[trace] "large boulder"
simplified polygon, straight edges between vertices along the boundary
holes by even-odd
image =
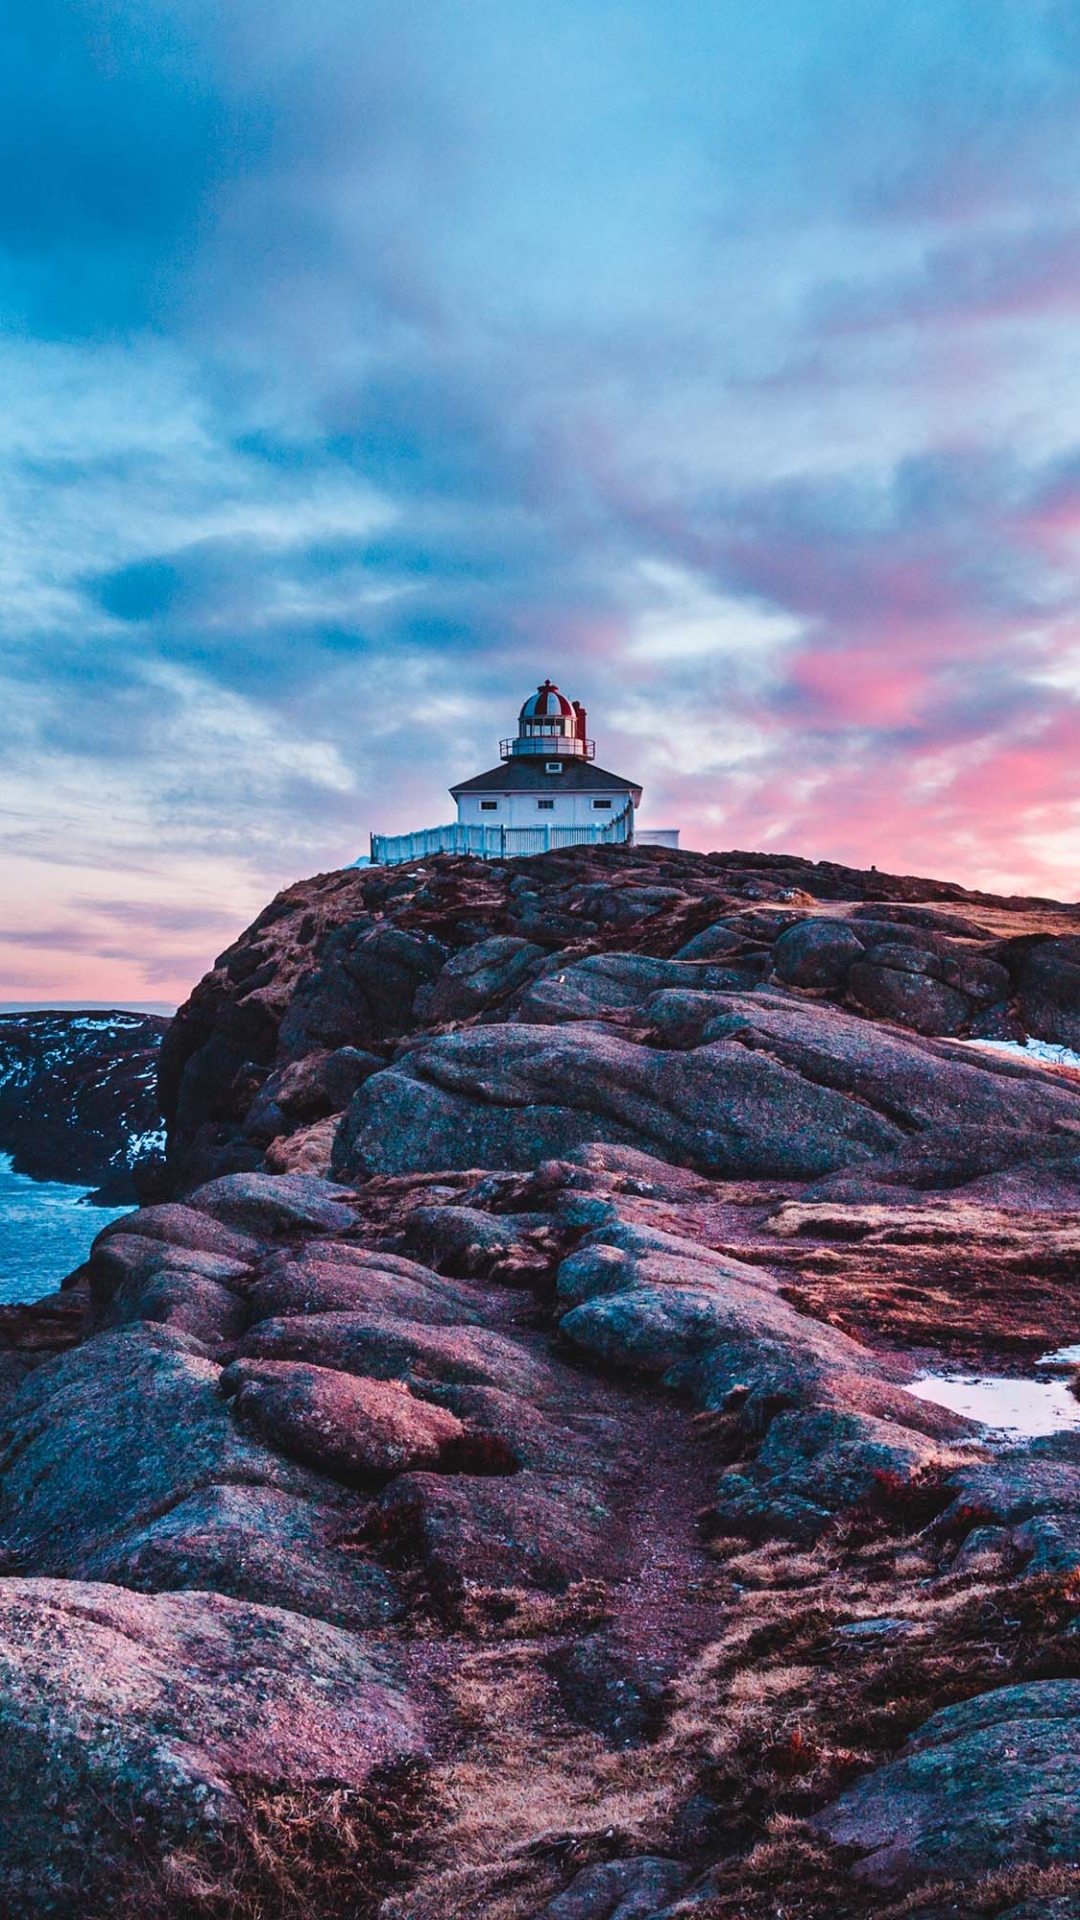
[[[107,1314],[90,1322],[92,1327],[111,1327],[139,1321],[171,1328],[192,1337],[210,1353],[226,1347],[239,1335],[247,1323],[246,1307],[234,1291],[212,1279],[186,1270],[163,1267],[141,1285],[136,1296],[122,1303],[114,1298]]]
[[[643,1148],[712,1172],[810,1177],[898,1150],[903,1135],[889,1120],[738,1044],[705,1046],[688,1053],[668,1053],[635,1045],[595,1028],[514,1027],[466,1031],[420,1046],[359,1090],[335,1141],[334,1170],[337,1177],[475,1167],[531,1170],[542,1159],[556,1158],[597,1139]]]
[[[645,954],[599,953],[544,974],[527,989],[520,1001],[516,1018],[525,1023],[560,1023],[573,1020],[599,1018],[607,1013],[642,1007],[652,995],[664,989],[710,989],[745,984],[732,977],[730,970],[702,964],[659,959]]]
[[[963,952],[946,956],[942,959],[941,974],[946,983],[964,995],[981,1011],[1007,1001],[1010,991],[1010,977],[1006,968],[991,957],[981,954]]]
[[[347,1232],[355,1223],[354,1215],[343,1202],[350,1196],[317,1175],[298,1173],[279,1175],[248,1172],[223,1176],[197,1188],[188,1198],[188,1206],[228,1225],[266,1240],[299,1232],[324,1231]]]
[[[194,1350],[188,1337],[169,1329],[139,1325],[97,1337],[32,1373],[4,1407],[0,1435],[0,1532],[9,1561],[30,1571],[78,1578],[103,1542],[119,1540],[195,1492],[213,1484],[247,1484],[326,1501],[329,1485],[236,1428],[218,1392],[220,1368]]]
[[[126,1213],[106,1226],[94,1241],[92,1253],[104,1250],[118,1236],[144,1238],[167,1245],[172,1249],[206,1253],[234,1263],[236,1272],[253,1263],[261,1251],[261,1244],[257,1237],[228,1226],[205,1212],[181,1203],[166,1203],[146,1207]]]
[[[376,1629],[399,1617],[405,1605],[390,1572],[357,1551],[349,1539],[350,1517],[339,1510],[268,1486],[217,1484],[196,1490],[159,1516],[90,1548],[83,1557],[84,1578],[148,1592],[199,1589],[315,1617],[355,1631]]]
[[[432,988],[426,1011],[432,1022],[444,1022],[464,1020],[498,1002],[522,985],[545,959],[545,949],[516,936],[494,936],[469,946],[448,961]]]
[[[349,1373],[415,1383],[421,1393],[430,1382],[488,1385],[510,1389],[540,1401],[549,1386],[548,1373],[517,1341],[485,1327],[426,1325],[371,1313],[334,1312],[267,1321],[251,1331],[240,1343],[240,1358],[300,1360]]]
[[[241,1426],[282,1452],[347,1485],[372,1489],[403,1471],[439,1469],[462,1463],[467,1450],[465,1428],[452,1413],[414,1395],[403,1381],[366,1378],[305,1363],[241,1359],[225,1370],[222,1389],[231,1395],[232,1413]]]
[[[752,1049],[760,1048],[796,1072],[850,1095],[892,1118],[909,1133],[984,1129],[1001,1136],[1014,1158],[1041,1137],[1059,1138],[1062,1149],[1080,1138],[1080,1091],[1011,1061],[940,1042],[890,1031],[833,1007],[799,1005],[786,998],[763,993],[728,997],[725,1006],[704,1031],[706,1039],[726,1034]]]
[[[775,973],[784,983],[799,987],[835,990],[842,987],[854,962],[861,958],[865,950],[863,942],[844,924],[826,919],[810,919],[790,928],[779,937],[774,948],[773,963]]]
[[[964,1031],[973,1011],[972,1002],[962,993],[933,976],[941,971],[941,963],[937,956],[898,946],[879,946],[849,970],[847,984],[851,1002],[873,1014],[926,1035],[951,1035]]]
[[[417,991],[434,983],[448,956],[447,948],[429,935],[413,933],[366,916],[340,928],[324,944],[317,967],[302,978],[288,1006],[278,1034],[279,1060],[295,1061],[317,1050],[333,1051],[345,1046],[364,1050],[380,1040],[396,1037],[410,1028]]]
[[[475,1296],[414,1261],[392,1254],[380,1254],[330,1241],[275,1255],[264,1264],[245,1301],[252,1324],[273,1318],[365,1310],[424,1323],[449,1325],[476,1323],[480,1317]]]
[[[1055,1680],[1014,1686],[979,1695],[935,1714],[909,1742],[900,1758],[860,1780],[817,1818],[816,1825],[833,1843],[859,1850],[856,1874],[880,1887],[900,1887],[933,1877],[950,1878],[1024,1866],[1072,1865],[1080,1851],[1080,1680]]]
[[[245,1856],[254,1880],[256,1800],[267,1810],[283,1787],[326,1795],[363,1790],[375,1773],[415,1759],[424,1751],[420,1722],[387,1667],[374,1661],[354,1636],[314,1620],[205,1593],[143,1595],[104,1585],[9,1579],[0,1584],[0,1797],[0,1907],[20,1920],[109,1911],[123,1903],[129,1911],[180,1911],[231,1854],[243,1878]]]
[[[679,948],[674,957],[678,961],[711,962],[724,963],[728,957],[744,947],[745,936],[723,922],[718,922],[704,929]]]
[[[1076,1050],[1080,1049],[1080,936],[1070,936],[1036,943],[1023,954],[1018,971],[1019,1002],[1021,1015],[1029,1031],[1038,1038]]]
[[[214,1344],[239,1328],[243,1316],[237,1286],[249,1276],[249,1261],[177,1246],[135,1232],[113,1234],[97,1241],[82,1272],[88,1284],[88,1327],[94,1332],[142,1319],[172,1324]]]

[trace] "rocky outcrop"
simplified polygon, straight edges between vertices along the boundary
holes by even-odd
[[[941,1711],[925,1723],[895,1762],[863,1780],[818,1818],[818,1825],[831,1841],[857,1849],[859,1876],[883,1887],[908,1884],[931,1875],[950,1878],[1002,1868],[1072,1866],[1080,1844],[1080,1766],[1076,1727],[1080,1716],[1080,1680],[1057,1680],[995,1690]]]
[[[1029,1030],[1039,1037],[1075,1050],[1080,1048],[1080,938],[1074,936],[1063,939],[1037,942],[1021,953],[1017,970],[1019,1012]]]
[[[369,1081],[350,1107],[338,1135],[332,1164],[336,1177],[475,1166],[526,1169],[597,1138],[643,1148],[715,1173],[812,1177],[900,1150],[903,1135],[892,1122],[742,1046],[723,1043],[673,1055],[629,1043],[603,1031],[517,1026],[493,1031],[481,1029],[433,1041]]]
[[[168,1023],[164,1018],[127,1011],[88,1011],[0,1015],[0,1151],[11,1155],[15,1170],[31,1177],[93,1187],[104,1204],[116,1205],[135,1200],[135,1179],[152,1177],[163,1157],[165,1134],[157,1094],[158,1050]]]
[[[125,1901],[130,1912],[178,1912],[205,1893],[216,1864],[251,1847],[253,1800],[308,1789],[323,1798],[362,1791],[375,1773],[415,1759],[423,1749],[420,1727],[387,1662],[371,1660],[353,1635],[289,1612],[243,1604],[209,1592],[139,1595],[117,1586],[42,1579],[0,1582],[0,1783],[4,1800],[0,1885],[8,1912],[26,1915],[105,1912]]]
[[[1072,1733],[1066,1712],[1041,1712],[1040,1639],[1080,1565],[1080,1469],[1064,1440],[988,1456],[979,1429],[906,1391],[904,1364],[800,1309],[790,1267],[837,1230],[848,1245],[947,1243],[946,1221],[969,1249],[977,1230],[1015,1261],[1024,1238],[1006,1211],[939,1196],[931,1205],[797,1198],[680,1168],[639,1146],[592,1142],[528,1171],[376,1175],[358,1188],[241,1172],[106,1228],[77,1287],[94,1307],[81,1345],[37,1367],[8,1401],[0,1430],[0,1543],[24,1641],[49,1646],[57,1677],[36,1668],[26,1686],[105,1746],[137,1805],[164,1795],[152,1848],[73,1828],[90,1860],[86,1914],[106,1913],[117,1875],[145,1875],[144,1911],[184,1912],[174,1858],[221,1902],[222,1872],[245,1899],[286,1837],[260,1824],[275,1793],[394,1795],[411,1778],[437,1845],[415,1854],[404,1908],[382,1889],[362,1912],[398,1914],[494,1913],[519,1874],[522,1911],[599,1912],[614,1898],[651,1916],[710,1910],[729,1882],[753,1890],[761,1796],[786,1818],[811,1813],[818,1836],[841,1848],[814,1916],[845,1910],[843,1885],[932,1886],[935,1876],[1055,1864],[1073,1843],[1046,1796]],[[755,1700],[778,1702],[795,1686],[799,1716],[877,1714],[896,1691],[880,1671],[899,1660],[928,1730],[899,1726],[881,1767],[866,1758],[839,1784],[828,1766],[800,1802],[800,1747],[768,1720],[743,1725],[737,1776],[725,1774],[715,1744]],[[569,1723],[596,1743],[582,1832],[609,1833],[647,1747],[651,1788],[629,1851],[582,1865],[544,1850],[523,1782],[559,1765]],[[944,1627],[988,1581],[1011,1581],[1010,1602],[953,1644],[976,1649],[986,1723],[942,1703],[933,1596],[941,1586]],[[44,1829],[54,1881],[29,1882],[19,1821],[0,1832],[0,1892],[15,1913],[52,1912],[69,1873],[67,1840]],[[891,1097],[916,1116],[948,1099],[932,1076],[951,1061],[933,1042],[903,1042]],[[274,1783],[264,1781],[246,1688],[265,1717],[301,1716],[307,1745],[294,1751],[287,1722]],[[826,1011],[846,1043],[824,1054],[836,1079],[867,1071],[857,1019]],[[191,1300],[203,1303],[209,1261],[231,1303],[231,1321],[191,1334]],[[521,1045],[610,1038],[591,1024],[498,1029]],[[150,1642],[179,1729],[133,1679]],[[65,1758],[66,1730],[52,1756],[82,1807],[90,1751]],[[1062,1088],[1037,1080],[1026,1124],[1056,1124]],[[286,1705],[258,1648],[265,1620],[281,1667],[296,1664]],[[751,1608],[762,1565],[781,1579],[759,1638]],[[1042,1625],[1005,1651],[1026,1580]],[[82,1659],[97,1661],[103,1732],[81,1693]],[[350,1758],[336,1703],[347,1695],[368,1772]],[[475,1777],[444,1766],[472,1738],[485,1746]],[[713,1700],[728,1631],[740,1685]],[[827,1595],[787,1594],[782,1553]],[[174,1792],[154,1772],[177,1740],[186,1759]],[[1070,1230],[1045,1223],[1046,1258],[1072,1259]],[[215,1720],[203,1700],[202,1661],[224,1674]],[[852,1571],[860,1529],[869,1529],[877,1573]],[[346,1912],[318,1861],[311,1868],[325,1911]],[[771,1038],[805,1047],[809,1007]],[[755,1783],[745,1837],[736,1810],[752,1758]],[[144,1761],[143,1700],[163,1739]],[[501,1770],[520,1828],[500,1825]],[[1019,1705],[998,1712],[1002,1660]],[[1019,1780],[1007,1764],[1018,1739],[1032,1766]],[[177,1285],[170,1314],[155,1287],[165,1272]],[[489,1689],[505,1662],[507,1697]],[[93,1791],[118,1792],[108,1768]]]
[[[772,856],[675,853],[659,849],[577,848],[501,866],[441,856],[417,867],[324,875],[285,891],[224,956],[180,1011],[163,1047],[161,1081],[173,1191],[185,1191],[216,1174],[261,1167],[326,1166],[326,1117],[343,1110],[356,1086],[415,1039],[460,1023],[551,1022],[636,1013],[653,990],[746,992],[769,980],[790,997],[823,996],[863,1017],[926,1034],[1059,1037],[1066,1032],[1078,911],[1048,902],[1006,900],[936,883]]]
[[[440,859],[417,869],[324,876],[285,893],[198,988],[163,1049],[172,1195],[109,1226],[60,1297],[5,1320],[0,1393],[0,1717],[15,1728],[0,1835],[0,1908],[21,1915],[362,1920],[769,1916],[794,1900],[807,1920],[863,1916],[887,1899],[913,1914],[1002,1911],[1080,1892],[1071,1809],[1080,1517],[1080,1444],[1067,1433],[1001,1450],[982,1429],[909,1390],[926,1364],[1018,1365],[1079,1339],[1080,1081],[966,1045],[980,1021],[1021,1022],[1025,991],[1069,1012],[1070,911],[790,861],[583,848],[503,867]],[[32,1873],[29,1779],[41,1803],[42,1872]]]
[[[878,1178],[939,1187],[1022,1160],[1072,1158],[1080,1141],[1080,1088],[993,1058],[935,1050],[842,1013],[789,1002],[778,995],[653,990],[663,962],[644,961],[632,989],[641,994],[640,1015],[668,1045],[640,1045],[594,1023],[578,1024],[580,997],[600,976],[588,961],[553,979],[545,1026],[476,1027],[413,1047],[392,1066],[367,1080],[349,1107],[336,1137],[331,1167],[339,1179],[473,1166],[526,1169],[596,1139],[643,1149],[716,1176],[814,1178],[874,1164]],[[621,975],[614,987],[622,1007],[631,984]]]

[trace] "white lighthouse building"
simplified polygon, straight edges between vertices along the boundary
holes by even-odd
[[[595,765],[595,744],[588,738],[585,708],[566,698],[549,678],[521,706],[516,737],[501,741],[500,764],[449,789],[457,807],[457,822],[400,836],[372,835],[371,858],[377,864],[394,864],[442,851],[501,858],[536,853],[574,844],[624,843],[679,845],[676,828],[635,834],[635,812],[643,796],[640,784]]]

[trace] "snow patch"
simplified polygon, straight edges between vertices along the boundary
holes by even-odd
[[[152,1155],[164,1154],[166,1146],[166,1132],[164,1127],[130,1134],[128,1138],[128,1160],[129,1164]]]
[[[1061,1045],[1029,1037],[1025,1042],[1003,1040],[975,1039],[962,1042],[966,1046],[998,1053],[1034,1066],[1053,1066],[1080,1070],[1080,1052]]]

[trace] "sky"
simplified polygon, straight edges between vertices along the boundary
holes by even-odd
[[[362,855],[369,836],[452,819],[448,785],[491,765],[524,697],[548,674],[587,707],[600,763],[645,785],[641,824],[679,827],[688,847],[771,849],[1075,900],[1080,863],[1080,11],[1063,0],[420,0],[6,0],[0,42],[0,999],[175,1002],[279,886]]]

